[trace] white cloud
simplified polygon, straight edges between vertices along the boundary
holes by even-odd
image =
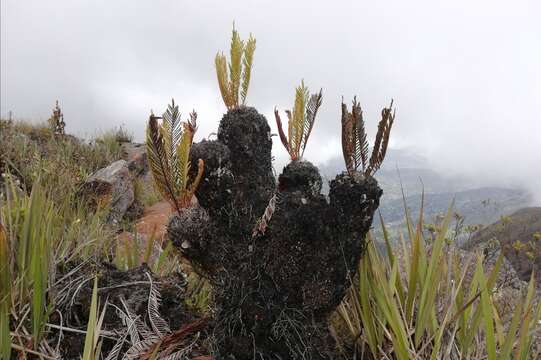
[[[324,88],[324,103],[305,156],[316,164],[340,153],[339,138],[340,101],[342,96],[349,102],[356,93],[364,108],[369,131],[374,133],[381,108],[394,98],[398,110],[392,146],[414,147],[429,159],[436,169],[455,174],[462,173],[491,184],[524,185],[541,197],[541,165],[541,121],[538,109],[541,104],[541,25],[538,18],[541,8],[538,1],[380,1],[376,2],[330,1],[175,1],[134,2],[130,1],[29,1],[7,0],[2,2],[0,114],[10,111],[21,118],[46,119],[56,99],[61,101],[70,131],[87,134],[99,129],[125,124],[140,140],[144,131],[144,122],[151,108],[158,113],[173,96],[186,114],[192,107],[198,110],[202,137],[215,130],[223,110],[213,68],[215,51],[227,49],[231,24],[234,19],[242,35],[253,32],[258,40],[253,79],[248,101],[263,113],[274,128],[272,109],[291,106],[294,88],[303,77],[311,89]],[[275,155],[280,163],[288,158],[275,140]]]

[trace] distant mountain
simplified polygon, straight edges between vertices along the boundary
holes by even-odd
[[[467,189],[467,181],[460,178],[445,176],[430,169],[428,162],[425,158],[408,149],[389,149],[382,167],[376,174],[376,178],[384,191],[384,196],[387,200],[392,199],[402,198],[402,186],[406,194],[412,195],[422,193],[423,189],[425,193],[438,193],[459,191]],[[343,159],[339,156],[324,163],[317,164],[323,177],[327,180],[331,180],[339,173],[345,170]]]
[[[487,187],[455,192],[431,193],[425,193],[424,202],[424,217],[427,222],[431,222],[434,217],[446,212],[454,197],[455,201],[455,211],[465,218],[465,224],[488,224],[497,220],[503,215],[509,214],[524,206],[530,202],[530,198],[529,194],[521,190],[490,187]],[[403,199],[393,199],[383,198],[381,202],[380,209],[384,219],[390,226],[401,224],[404,220],[404,204]],[[406,201],[410,214],[414,219],[418,217],[421,203],[421,195],[411,195],[406,197]]]
[[[431,221],[436,215],[446,212],[453,198],[455,198],[455,211],[464,216],[466,224],[489,224],[497,220],[503,215],[507,215],[520,208],[530,205],[531,201],[530,195],[524,190],[494,187],[472,187],[466,178],[454,177],[439,173],[429,168],[428,160],[408,149],[389,149],[384,165],[375,175],[384,192],[381,202],[380,209],[385,221],[391,226],[397,226],[404,222],[403,189],[409,209],[413,217],[418,216],[421,199],[421,193],[425,192],[424,213],[426,221]],[[329,181],[345,169],[343,160],[337,157],[323,164],[318,164],[322,176]],[[324,191],[328,191],[328,184],[324,184]]]

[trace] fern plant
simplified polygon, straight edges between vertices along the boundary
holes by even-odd
[[[230,61],[228,65],[226,57],[221,51],[217,53],[215,59],[215,63],[218,82],[221,94],[225,104],[228,110],[235,108],[239,106],[239,94],[240,96],[240,104],[245,105],[249,85],[251,76],[251,70],[253,62],[253,58],[256,46],[256,41],[251,34],[245,43],[241,38],[233,25],[230,53]]]
[[[202,177],[204,170],[204,163],[201,158],[198,162],[198,170],[196,176],[191,180],[189,175],[190,167],[190,151],[194,135],[197,129],[197,115],[195,111],[191,112],[189,121],[182,122],[178,106],[173,100],[161,118],[151,114],[148,122],[146,141],[149,165],[157,191],[169,202],[176,211],[180,213],[181,209],[189,207]],[[157,121],[162,118],[161,124]]]
[[[342,115],[341,119],[342,129],[342,149],[347,171],[351,174],[361,168],[365,176],[372,176],[380,167],[385,157],[389,141],[390,133],[395,117],[395,113],[392,99],[389,107],[382,110],[374,145],[371,156],[368,156],[369,148],[361,106],[354,96],[351,113],[348,109],[347,105],[342,102]]]
[[[297,87],[295,93],[295,101],[293,111],[285,110],[288,118],[288,132],[286,136],[282,126],[282,122],[277,109],[275,108],[274,112],[280,138],[281,142],[289,153],[291,160],[296,160],[302,157],[309,137],[313,128],[317,112],[322,103],[322,89],[318,93],[310,94],[308,89],[302,81],[300,86]]]

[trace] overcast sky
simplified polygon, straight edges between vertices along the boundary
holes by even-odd
[[[199,115],[200,129],[198,136],[203,137],[214,131],[225,109],[219,93],[214,67],[214,56],[218,50],[228,50],[232,21],[244,38],[252,31],[258,41],[248,102],[266,116],[274,130],[273,107],[283,110],[292,106],[295,87],[303,78],[312,91],[323,88],[324,102],[304,157],[316,163],[324,162],[340,154],[340,103],[342,95],[349,104],[355,93],[362,104],[369,133],[374,134],[381,108],[394,98],[397,112],[391,147],[412,149],[428,159],[434,169],[451,174],[467,175],[486,185],[525,186],[541,199],[541,4],[538,0],[490,1],[459,0],[445,1],[292,1],[114,1],[53,1],[1,0],[1,113],[4,117],[11,110],[16,118],[46,120],[56,99],[60,100],[69,132],[86,137],[121,124],[141,140],[150,109],[160,114],[173,96],[185,115],[195,107]],[[288,156],[275,140],[275,156],[282,164]]]

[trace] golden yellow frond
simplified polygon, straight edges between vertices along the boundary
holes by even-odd
[[[216,68],[218,82],[220,90],[223,100],[225,104],[228,109],[232,107],[232,102],[230,98],[229,83],[228,79],[227,62],[225,55],[221,54],[222,53],[217,53],[215,60],[215,64]]]
[[[298,160],[303,154],[309,137],[312,131],[317,112],[322,103],[322,90],[318,93],[310,95],[309,91],[302,80],[300,87],[297,87],[295,93],[295,101],[293,111],[286,110],[288,121],[288,132],[287,139],[283,131],[281,119],[275,108],[275,116],[281,141],[288,152],[292,160]]]
[[[244,50],[243,67],[243,76],[242,87],[241,92],[242,104],[245,105],[249,85],[251,76],[251,70],[253,62],[253,57],[255,52],[256,46],[256,40],[252,37],[251,33]]]
[[[230,94],[235,105],[238,106],[239,102],[239,95],[240,83],[242,71],[242,58],[244,51],[244,43],[233,26],[231,45],[230,52],[230,62],[229,66],[230,78]]]
[[[189,156],[191,147],[192,138],[192,134],[188,131],[184,131],[182,135],[181,139],[177,146],[177,165],[179,169],[179,174],[178,183],[181,194],[185,193],[187,189],[188,177],[190,166]]]
[[[251,75],[251,71],[255,49],[256,41],[251,34],[246,45],[233,25],[230,50],[230,61],[228,65],[225,55],[222,53],[217,53],[215,60],[216,72],[221,94],[227,108],[231,109],[239,106],[239,90],[243,106],[246,100]]]
[[[296,88],[295,101],[293,112],[293,119],[291,127],[292,128],[291,132],[292,136],[290,139],[290,146],[293,151],[292,159],[295,160],[300,156],[300,150],[303,139],[304,128],[306,109],[306,105],[308,100],[309,94],[308,88],[305,85],[303,80],[300,86]]]

